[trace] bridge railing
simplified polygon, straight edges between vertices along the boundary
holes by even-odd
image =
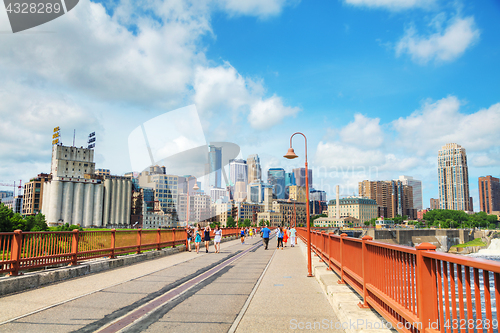
[[[134,253],[138,254],[143,251],[171,247],[184,244],[188,241],[185,229],[179,229],[133,230],[117,230],[81,231],[77,230],[56,232],[23,232],[19,230],[7,233],[0,233],[0,273],[9,273],[9,275],[18,275],[20,271],[64,264],[77,265],[80,261],[103,257],[114,258],[118,255]],[[239,228],[223,228],[223,238],[239,234]]]
[[[373,308],[400,332],[409,333],[425,332],[430,333],[491,333],[498,332],[499,320],[498,310],[500,299],[500,264],[492,261],[436,252],[434,245],[427,243],[420,244],[417,248],[389,244],[373,241],[369,235],[360,239],[313,231],[311,237],[311,248],[328,266],[329,270],[334,270],[340,277],[339,283],[348,283],[364,300],[358,306]],[[306,228],[298,228],[298,235],[305,242],[307,233]]]

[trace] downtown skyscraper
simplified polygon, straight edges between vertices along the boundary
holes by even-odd
[[[209,145],[208,161],[209,173],[209,188],[221,188],[222,156],[222,147],[217,147],[213,145]]]
[[[244,182],[246,187],[248,180],[248,172],[247,161],[246,161],[242,159],[233,159],[229,161],[229,169],[231,186],[235,186],[237,182]]]
[[[469,192],[469,182],[466,149],[455,143],[449,143],[442,147],[438,154],[438,179],[439,197],[440,209],[444,209],[470,211],[472,210]]]
[[[274,194],[275,194],[277,199],[285,199],[285,170],[282,168],[272,168],[268,170],[268,183],[272,186]]]
[[[489,175],[484,177],[479,177],[478,183],[480,207],[480,210],[489,214],[500,211],[500,182],[499,178],[496,178]]]
[[[248,156],[247,160],[248,174],[248,184],[257,183],[263,182],[262,181],[262,174],[259,155],[255,154],[253,154]]]

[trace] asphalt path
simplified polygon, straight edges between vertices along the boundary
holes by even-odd
[[[266,252],[261,244],[261,237],[255,237],[242,244],[235,242],[222,247],[221,253],[214,254],[212,245],[209,254],[204,253],[204,248],[198,256],[194,252],[191,259],[163,268],[159,266],[157,271],[105,288],[97,289],[77,298],[40,310],[4,324],[0,325],[0,332],[105,332],[200,332],[227,332],[233,324],[253,289],[272,257],[275,247],[271,246]],[[71,288],[71,283],[60,283],[60,288]],[[127,268],[132,270],[140,266],[133,265]],[[127,274],[125,269],[119,274]]]

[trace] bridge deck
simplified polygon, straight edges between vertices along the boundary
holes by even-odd
[[[261,237],[255,237],[242,246],[238,240],[222,243],[222,252],[216,255],[212,245],[208,254],[202,249],[198,255],[194,252],[186,252],[62,282],[41,288],[7,296],[1,298],[0,331],[18,332],[23,331],[52,332],[115,332],[119,331],[172,332],[200,331],[213,332],[254,332],[258,331],[277,332],[293,330],[302,325],[327,320],[334,323],[338,320],[315,278],[307,278],[306,261],[299,247],[287,247],[283,250],[276,250],[276,241],[271,239],[269,250],[265,251],[261,245]]]

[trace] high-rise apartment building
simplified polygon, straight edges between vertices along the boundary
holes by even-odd
[[[272,168],[268,170],[268,183],[272,186],[274,194],[275,194],[277,199],[285,199],[285,170],[282,168]]]
[[[449,143],[442,147],[438,154],[438,178],[439,196],[440,208],[444,209],[470,211],[472,207],[470,207],[469,184],[466,149],[455,143]]]
[[[246,161],[242,159],[233,159],[229,161],[229,168],[231,185],[234,186],[238,182],[244,182],[246,186],[248,182],[248,174],[247,161]]]
[[[439,200],[440,199],[436,199],[432,198],[430,200],[430,209],[432,210],[436,209],[440,209]]]
[[[252,154],[254,155],[250,155],[247,159],[248,177],[248,184],[257,183],[263,182],[262,181],[260,159],[257,154]]]
[[[295,180],[297,186],[306,186],[305,176],[306,176],[305,172],[305,168],[295,168],[297,169],[293,169]],[[309,188],[313,187],[313,180],[312,169],[308,169],[308,178]]]
[[[359,183],[359,195],[364,198],[372,199],[376,201],[378,206],[378,215],[381,217],[393,218],[397,215],[402,216],[407,215],[409,219],[414,219],[416,215],[416,211],[413,207],[413,190],[411,186],[405,185],[400,180],[386,181],[370,181],[366,180]]]
[[[417,180],[410,176],[408,176],[402,175],[404,176],[399,176],[399,180],[401,181],[403,185],[408,185],[412,187],[413,191],[413,208],[417,210],[422,210],[423,208],[422,193],[422,182],[419,180]]]
[[[217,147],[213,145],[209,145],[208,161],[209,165],[209,187],[221,188],[222,163],[222,147]]]
[[[488,214],[492,214],[493,211],[500,211],[500,182],[499,178],[495,178],[490,175],[483,177],[479,177],[479,192],[480,210]]]

